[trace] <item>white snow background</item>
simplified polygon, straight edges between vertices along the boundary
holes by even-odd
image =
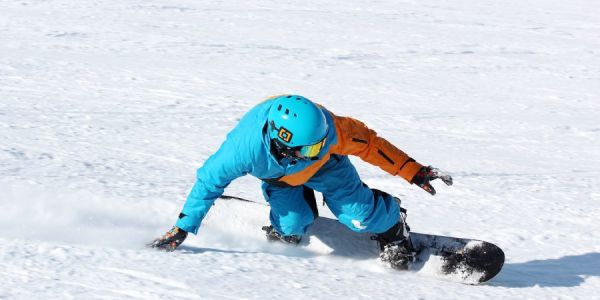
[[[384,1],[263,1],[125,0],[121,1],[1,0],[0,5],[0,299],[112,299],[116,298],[223,299],[584,299],[600,299],[600,2],[591,0],[471,1],[462,0]],[[355,116],[422,163],[440,167],[454,175],[454,187],[435,184],[439,194],[434,197],[359,160],[354,160],[366,184],[400,196],[409,211],[409,223],[415,231],[484,239],[503,247],[507,259],[503,271],[486,285],[470,286],[388,269],[372,257],[340,256],[267,244],[259,227],[268,223],[266,206],[218,201],[197,236],[190,236],[181,250],[170,254],[144,249],[144,244],[171,228],[194,181],[195,170],[214,151],[243,113],[269,95],[294,92],[319,102],[339,115]],[[234,181],[226,193],[263,202],[257,180],[249,177]]]

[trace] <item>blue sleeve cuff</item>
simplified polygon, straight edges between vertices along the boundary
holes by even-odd
[[[185,231],[190,233],[197,234],[202,218],[195,218],[191,216],[187,215],[182,212],[180,214],[175,226]]]

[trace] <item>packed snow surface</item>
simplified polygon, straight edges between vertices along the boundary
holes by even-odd
[[[0,299],[110,299],[115,298],[232,299],[600,299],[600,2],[591,0],[424,1],[259,1],[126,0],[120,1],[0,0]],[[409,212],[409,223],[414,231],[481,239],[495,243],[505,250],[507,260],[502,272],[486,285],[472,286],[387,269],[373,257],[340,242],[335,250],[315,241],[312,249],[267,244],[259,227],[268,223],[265,206],[236,205],[221,199],[207,217],[198,235],[190,237],[177,253],[152,252],[143,245],[172,226],[194,181],[195,171],[216,148],[243,113],[271,94],[299,93],[322,104],[337,114],[356,117],[424,164],[436,166],[453,174],[455,186],[434,183],[439,193],[434,197],[357,159],[355,163],[365,183],[399,196]],[[263,202],[257,180],[248,176],[231,183],[226,193]]]

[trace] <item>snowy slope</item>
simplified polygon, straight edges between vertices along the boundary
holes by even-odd
[[[197,299],[328,299],[334,296],[350,299],[389,299],[400,295],[405,299],[515,299],[600,299],[600,109],[600,3],[590,0],[560,1],[440,1],[321,1],[307,4],[296,1],[246,1],[136,0],[114,1],[21,0],[0,2],[0,299],[186,298]],[[329,254],[324,244],[321,251],[265,244],[260,227],[268,222],[265,206],[219,201],[208,216],[198,236],[190,237],[181,251],[169,254],[145,250],[143,244],[171,227],[194,180],[195,170],[217,147],[242,114],[266,96],[283,93],[298,93],[317,101],[338,114],[359,118],[419,161],[449,171],[456,181],[452,188],[437,185],[438,195],[434,197],[357,160],[356,164],[366,184],[399,195],[409,211],[409,222],[415,231],[479,238],[493,242],[504,248],[508,261],[499,277],[482,286],[467,286],[389,270],[374,260],[342,246],[341,255]],[[248,177],[235,181],[226,192],[261,201],[258,180]]]

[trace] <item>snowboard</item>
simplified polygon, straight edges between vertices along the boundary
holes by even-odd
[[[491,279],[499,273],[503,266],[505,257],[503,251],[497,246],[489,242],[473,239],[460,238],[412,232],[410,236],[417,253],[416,260],[410,267],[410,270],[417,271],[426,268],[432,268],[436,275],[467,284],[477,284],[485,282]]]
[[[425,276],[438,278],[471,285],[479,284],[490,280],[500,272],[504,263],[505,257],[503,250],[490,242],[474,239],[429,234],[410,231],[410,237],[416,252],[416,259],[409,267],[408,272],[415,272]],[[371,239],[372,233],[358,233],[352,231],[335,219],[327,217],[319,216],[310,227],[300,243],[300,246],[307,250],[318,254],[342,256],[361,259],[369,259],[378,258],[379,252],[379,246],[376,241]],[[260,205],[265,204],[226,195],[226,199],[236,200]]]

